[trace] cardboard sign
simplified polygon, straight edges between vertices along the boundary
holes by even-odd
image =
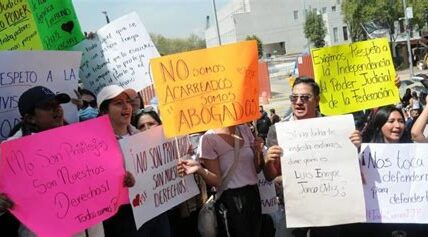
[[[327,226],[365,221],[365,214],[364,197],[356,147],[351,142],[349,137],[355,129],[352,115],[339,116],[309,119],[277,123],[275,125],[279,144],[283,150],[283,155],[281,159],[281,166],[283,178],[284,194],[287,227]]]
[[[151,219],[198,194],[199,190],[197,185],[192,175],[180,177],[177,171],[177,165],[179,157],[187,154],[190,142],[188,137],[181,137],[174,139],[166,139],[163,134],[163,130],[162,126],[158,126],[144,132],[125,138],[120,141],[125,158],[127,170],[132,173],[136,180],[135,186],[129,189],[129,198],[133,208],[134,218],[138,229],[146,222]]]
[[[160,56],[143,24],[136,13],[134,12],[113,21],[96,32],[94,39],[85,40],[72,49],[83,52],[82,61],[79,74],[85,87],[96,94],[105,86],[114,84],[119,85],[125,88],[131,88],[138,91],[152,84],[149,73],[149,59]]]
[[[108,117],[101,118],[46,131],[10,141],[1,144],[0,175],[0,192],[6,193],[15,205],[11,211],[22,223],[39,236],[70,236],[102,221],[114,215],[118,209],[120,194],[124,192],[123,180],[124,176],[123,157]]]
[[[395,71],[388,42],[386,39],[374,39],[350,44],[314,49],[311,52],[316,81],[319,85],[321,89],[320,108],[322,113],[328,115],[335,115],[348,113],[396,103],[400,101],[398,88],[395,85]]]
[[[258,175],[258,186],[260,195],[262,211],[263,214],[273,213],[277,211],[278,209],[278,202],[274,183],[272,182],[267,181],[262,171]]]
[[[24,91],[36,86],[44,86],[56,93],[65,93],[72,97],[76,97],[73,89],[77,89],[78,83],[78,69],[81,57],[79,52],[51,51],[1,51],[0,54],[0,89],[0,141],[6,139],[14,126],[20,122],[21,116],[18,109],[18,102],[19,98]],[[69,123],[78,122],[77,108],[72,103],[62,104],[65,119]]]
[[[260,118],[258,99],[258,61],[256,41],[246,41],[241,43],[231,44],[214,48],[199,50],[166,56],[151,60],[151,67],[154,78],[156,94],[158,99],[166,136],[170,137],[239,124]]]
[[[375,223],[428,223],[428,172],[427,168],[428,164],[428,159],[426,152],[428,148],[428,144],[363,144],[361,158],[361,168],[363,176],[365,180],[364,189],[367,213],[367,221]]]
[[[30,50],[37,49],[60,50],[69,48],[84,39],[71,0],[27,0],[17,1],[8,0],[0,2],[0,50]]]

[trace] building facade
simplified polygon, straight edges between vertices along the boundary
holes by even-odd
[[[232,43],[241,41],[250,35],[255,35],[260,38],[264,45],[264,55],[271,54],[286,54],[300,53],[309,50],[310,46],[308,41],[304,35],[305,12],[310,10],[315,11],[322,15],[324,21],[327,29],[327,34],[325,38],[327,45],[335,45],[351,42],[347,25],[343,22],[343,18],[341,14],[341,0],[232,0],[228,4],[218,11],[219,30],[222,44]],[[207,47],[217,46],[219,44],[215,22],[214,22],[205,30],[205,36]]]

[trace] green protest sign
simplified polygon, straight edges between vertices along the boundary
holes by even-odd
[[[83,35],[72,4],[71,0],[8,0],[0,2],[0,50],[31,50],[36,49],[59,50],[70,48],[84,39]]]

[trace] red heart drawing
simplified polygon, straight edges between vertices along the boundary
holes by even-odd
[[[141,201],[140,194],[137,194],[135,198],[133,199],[132,204],[135,208],[136,207],[140,205]]]

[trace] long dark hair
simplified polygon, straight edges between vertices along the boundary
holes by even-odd
[[[399,109],[392,105],[381,107],[376,111],[374,116],[369,122],[362,136],[363,138],[363,142],[368,143],[368,142],[375,143],[385,143],[384,137],[382,133],[381,129],[386,122],[387,122],[389,117],[391,113],[396,111],[400,114],[404,122],[404,118],[403,112]],[[408,130],[404,126],[404,131],[398,143],[411,143],[410,135]]]

